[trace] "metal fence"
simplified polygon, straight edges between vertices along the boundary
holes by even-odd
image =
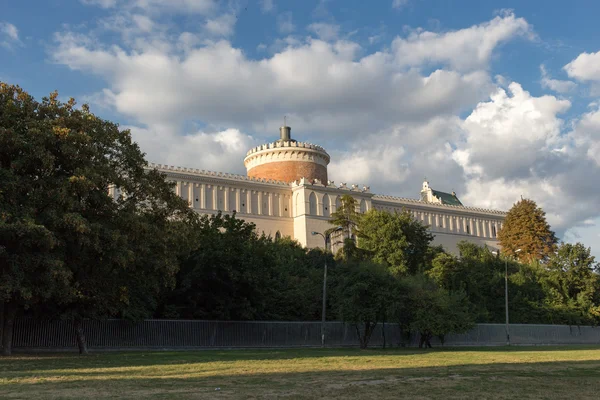
[[[291,347],[315,347],[321,345],[321,322],[260,322],[177,320],[149,320],[134,322],[113,319],[101,321],[84,320],[83,328],[89,347],[93,349],[178,348],[262,348]],[[71,321],[48,321],[29,319],[18,319],[15,323],[13,335],[13,347],[24,349],[63,349],[76,347],[75,332]],[[515,324],[510,326],[512,344],[525,345],[570,344],[600,344],[600,327],[549,325],[523,325]],[[485,346],[506,344],[505,326],[501,324],[479,324],[466,334],[448,335],[444,340],[446,346]],[[354,326],[340,322],[326,322],[326,345],[331,347],[358,346],[357,334]],[[386,324],[384,333],[383,324],[378,324],[369,343],[370,347],[382,346],[385,338],[386,345],[397,347],[400,343],[399,328],[394,324]],[[412,334],[408,346],[418,346],[418,335]],[[433,338],[432,345],[440,345],[439,338]]]

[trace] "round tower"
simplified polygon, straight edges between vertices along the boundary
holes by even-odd
[[[298,142],[291,138],[291,127],[283,125],[280,129],[280,139],[274,142],[258,146],[250,150],[244,160],[248,176],[256,178],[271,179],[286,182],[290,182],[306,178],[312,182],[316,179],[327,185],[327,166],[330,161],[330,157],[324,148],[310,143]]]

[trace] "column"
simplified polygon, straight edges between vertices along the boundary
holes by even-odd
[[[246,210],[247,214],[251,214],[252,212],[251,198],[252,192],[251,190],[246,190]]]
[[[213,210],[218,210],[218,192],[219,188],[217,185],[213,185],[212,187],[213,197]]]
[[[481,236],[480,227],[480,221],[479,219],[475,219],[476,229],[477,236],[479,237]]]
[[[183,182],[181,181],[177,181],[176,186],[176,194],[181,197],[182,197],[182,186]]]
[[[273,216],[274,215],[273,210],[273,193],[268,193],[268,214],[269,216]]]
[[[284,195],[280,194],[278,198],[279,204],[279,216],[286,216],[286,213],[284,209]]]
[[[205,184],[201,184],[200,187],[200,207],[201,209],[205,209],[206,207],[206,186]]]
[[[470,235],[474,235],[473,226],[473,218],[469,218],[468,220],[469,228],[469,233]]]
[[[262,215],[263,210],[262,209],[262,205],[263,195],[262,191],[258,191],[257,196],[258,204],[257,211],[258,215]]]
[[[240,190],[241,189],[237,188],[235,190],[235,199],[236,210],[237,212],[241,212],[241,195]]]
[[[188,202],[190,207],[193,208],[195,199],[194,196],[194,184],[191,182],[189,182],[188,185]]]
[[[227,187],[225,187],[223,188],[224,192],[224,211],[228,212],[229,211],[229,190],[231,190]]]
[[[449,216],[449,230],[452,232],[454,232],[454,218],[456,217],[452,216]]]

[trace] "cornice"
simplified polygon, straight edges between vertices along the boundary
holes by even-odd
[[[443,204],[435,204],[424,202],[420,200],[393,196],[376,194],[372,198],[373,202],[378,203],[385,203],[399,205],[411,205],[429,209],[437,209],[442,208],[459,212],[473,212],[484,213],[502,217],[506,216],[506,212],[502,211],[482,208],[462,206]]]

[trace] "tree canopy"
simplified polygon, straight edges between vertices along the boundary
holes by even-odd
[[[17,309],[24,309],[43,298],[53,313],[77,321],[86,317],[99,318],[121,313],[140,316],[151,314],[154,297],[162,285],[171,283],[178,266],[173,237],[168,234],[170,225],[194,219],[195,215],[174,192],[172,184],[156,171],[148,171],[144,155],[132,140],[129,131],[119,129],[117,125],[94,116],[85,105],[78,110],[73,99],[66,103],[59,102],[56,91],[39,103],[20,88],[0,83],[0,238],[0,273],[6,282],[0,295],[7,309],[4,338],[9,341],[11,319]],[[118,187],[122,194],[115,200],[109,194],[110,185]],[[4,342],[4,352],[10,352],[10,342]],[[41,250],[32,254],[32,248]]]
[[[368,251],[375,262],[383,264],[389,267],[391,271],[397,274],[413,274],[419,271],[423,271],[433,236],[423,224],[413,218],[409,212],[397,213],[391,213],[372,209],[363,215],[358,224],[359,247]]]
[[[498,238],[502,247],[503,252],[511,256],[516,256],[522,261],[546,260],[554,253],[558,241],[553,231],[551,231],[550,226],[546,220],[545,213],[533,200],[527,199],[523,199],[518,202],[509,210],[503,223],[503,227],[498,233]],[[517,253],[518,249],[522,250]]]

